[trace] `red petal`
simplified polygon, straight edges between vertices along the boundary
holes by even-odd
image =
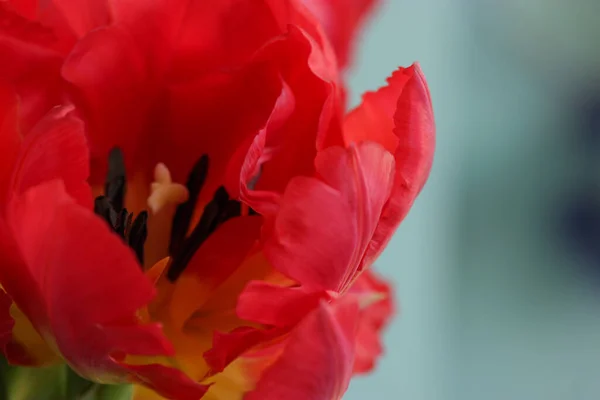
[[[270,6],[265,1],[233,0],[221,0],[219,1],[187,1],[188,5],[185,11],[186,18],[179,27],[178,41],[175,49],[175,58],[171,76],[179,81],[199,76],[197,74],[209,71],[229,69],[247,61],[259,48],[271,39],[283,33]]]
[[[359,235],[358,242],[354,252],[350,267],[345,276],[345,280],[342,284],[345,288],[350,284],[358,271],[364,269],[365,265],[361,262],[371,240],[381,216],[382,210],[390,195],[392,189],[394,173],[394,160],[391,154],[378,144],[370,142],[363,142],[357,146],[353,145],[348,149],[344,151],[340,148],[330,148],[320,153],[315,161],[318,173],[330,185],[343,193],[353,207]]]
[[[235,84],[244,79],[242,87],[223,87],[226,83],[218,82],[218,76],[240,76],[238,69],[258,48],[280,32],[269,6],[250,1],[191,2],[187,0],[147,1],[111,1],[114,25],[94,31],[79,42],[63,68],[63,75],[75,88],[89,123],[92,140],[94,181],[102,181],[107,151],[116,145],[123,148],[130,171],[150,173],[158,161],[167,163],[176,181],[184,181],[193,163],[197,161],[199,147],[211,156],[211,173],[221,169],[232,154],[225,154],[226,160],[212,159],[214,149],[225,148],[232,153],[237,148],[226,138],[216,141],[212,135],[232,135],[233,143],[240,144],[240,135],[253,134],[247,120],[239,115],[239,110],[247,110],[249,104],[262,105],[258,98],[268,98],[268,111],[272,106],[269,89],[255,76],[236,79]],[[252,110],[248,114],[264,122],[268,113]],[[234,61],[236,69],[223,67]],[[231,112],[236,112],[236,118],[229,118]],[[217,76],[216,83],[210,75]]]
[[[359,143],[363,141],[374,141],[379,143],[389,151],[394,153],[398,146],[399,138],[394,131],[394,116],[397,109],[398,101],[410,79],[410,70],[402,68],[395,72],[387,80],[388,84],[374,92],[368,92],[363,95],[362,103],[347,114],[344,124],[344,135],[346,144],[355,143]]]
[[[74,117],[70,112],[71,107],[60,107],[53,110],[41,121],[37,125],[23,141],[18,160],[18,168],[13,171],[13,188],[17,193],[21,193],[41,183],[57,179],[61,179],[64,183],[67,191],[80,204],[91,209],[92,203],[91,189],[86,182],[89,175],[89,164],[88,149],[82,121]]]
[[[60,92],[60,78],[59,71],[62,58],[60,54],[54,50],[56,39],[51,31],[8,10],[6,5],[0,3],[0,58],[7,61],[0,63],[0,76],[14,87],[19,95],[20,107],[20,125],[22,134],[26,134],[32,126],[36,122],[53,106],[58,103]]]
[[[285,333],[285,330],[275,328],[266,330],[249,327],[240,327],[228,333],[214,332],[213,343],[211,349],[204,353],[204,357],[211,369],[210,374],[221,372],[232,362],[245,352],[258,345],[272,340]]]
[[[201,385],[191,381],[185,374],[176,369],[157,364],[143,365],[128,365],[124,364],[122,365],[137,375],[136,381],[154,390],[166,399],[183,400],[197,400],[201,398],[209,388],[209,386]]]
[[[18,107],[16,94],[11,90],[4,86],[0,86],[0,143],[2,143],[2,149],[0,155],[0,204],[6,204],[6,197],[12,177],[12,170],[18,155],[21,138],[18,129]]]
[[[196,80],[170,85],[168,92],[167,105],[164,109],[166,122],[169,135],[157,135],[154,145],[160,152],[162,159],[172,171],[174,180],[183,180],[199,156],[199,150],[210,157],[210,171],[203,192],[211,196],[215,189],[226,180],[225,174],[237,175],[237,184],[240,184],[240,174],[241,162],[237,163],[237,172],[232,172],[232,156],[243,154],[243,149],[247,150],[253,137],[264,124],[272,110],[281,89],[281,81],[273,62],[257,62],[234,71],[208,74]]]
[[[98,218],[90,211],[80,206],[67,195],[62,184],[54,181],[33,187],[21,197],[14,200],[8,216],[13,236],[23,262],[18,268],[0,268],[0,282],[46,340],[54,344],[69,364],[83,376],[104,381],[121,381],[134,379],[146,382],[156,378],[156,368],[163,370],[162,375],[181,375],[177,383],[182,389],[195,387],[196,395],[200,387],[177,371],[167,371],[165,367],[130,367],[118,360],[125,355],[171,355],[173,350],[158,325],[141,323],[137,316],[138,310],[147,305],[154,295],[153,286],[140,269],[133,253],[118,237],[111,232],[105,222]],[[170,395],[174,384],[162,379],[151,383],[159,391]]]
[[[363,21],[372,10],[378,1],[376,0],[303,0],[303,2],[315,15],[319,19],[333,46],[337,55],[340,67],[345,67],[351,60],[357,35]]]
[[[265,149],[270,151],[268,162],[262,164],[261,176],[256,185],[256,190],[266,190],[281,193],[293,177],[301,175],[309,176],[314,173],[313,161],[317,152],[317,143],[330,127],[331,120],[334,115],[329,109],[330,105],[329,100],[336,88],[335,71],[331,70],[325,55],[314,40],[303,31],[294,26],[290,26],[288,36],[260,56],[281,62],[280,74],[293,95],[295,104],[293,113],[282,123],[266,132]]]
[[[346,390],[350,380],[354,356],[353,352],[358,308],[356,302],[349,300],[340,300],[331,304],[321,303],[319,307],[302,321],[290,336],[281,356],[272,366],[265,371],[255,390],[246,395],[245,400],[273,400],[278,399],[301,400],[327,400],[340,399]]]
[[[246,320],[279,327],[293,326],[318,305],[321,300],[327,300],[331,297],[325,292],[309,292],[302,287],[284,287],[261,281],[254,281],[249,283],[240,296],[238,300],[236,311],[239,317]]]
[[[347,149],[333,147],[320,152],[316,160],[317,173],[322,177],[323,181],[312,178],[299,177],[292,180],[282,197],[280,209],[274,223],[273,231],[267,235],[264,252],[276,269],[311,289],[342,291],[349,285],[361,268],[361,260],[380,218],[382,207],[388,198],[391,188],[394,162],[392,156],[380,146],[374,143],[364,143]]]
[[[272,214],[276,211],[279,200],[279,194],[269,191],[265,191],[253,190],[254,185],[259,177],[261,166],[271,158],[273,150],[265,148],[267,135],[274,130],[279,129],[284,122],[288,119],[295,109],[295,99],[291,88],[281,79],[281,92],[274,106],[270,116],[265,126],[254,139],[246,155],[241,168],[240,179],[240,195],[242,200],[262,215],[268,214]]]
[[[153,297],[154,291],[136,262],[133,254],[118,237],[110,232],[108,226],[91,212],[77,205],[65,192],[62,184],[54,181],[32,188],[12,206],[9,218],[17,244],[27,268],[23,271],[1,271],[7,275],[19,274],[30,275],[28,281],[33,281],[44,298],[48,321],[31,320],[39,328],[45,328],[38,323],[49,323],[63,355],[84,372],[93,365],[112,364],[110,352],[120,350],[127,352],[127,346],[136,345],[133,340],[128,343],[107,343],[103,327],[119,326],[124,318],[130,318]],[[20,285],[7,289],[18,303],[27,302],[26,292],[31,289]],[[154,349],[158,355],[169,351],[169,347],[164,341]]]
[[[366,94],[361,105],[349,114],[345,123],[345,135],[347,143],[358,142],[365,140],[377,141],[394,154],[396,165],[393,190],[389,200],[385,206],[369,247],[362,264],[368,265],[379,255],[390,239],[396,228],[406,215],[426,181],[432,164],[435,141],[435,128],[429,90],[419,65],[416,64],[408,68],[399,68],[388,81],[388,85],[375,92]]]
[[[116,27],[98,29],[79,41],[62,67],[62,76],[73,85],[78,104],[82,108],[88,127],[91,141],[92,161],[99,164],[92,165],[98,175],[94,180],[103,181],[105,168],[106,157],[110,149],[115,146],[121,147],[127,156],[126,160],[129,171],[134,171],[133,167],[139,159],[141,152],[135,151],[143,133],[143,129],[148,122],[150,103],[155,89],[148,80],[148,66],[133,39],[125,30]]]
[[[76,1],[66,0],[52,0],[53,4],[62,15],[72,31],[76,34],[77,37],[81,37],[93,30],[109,23],[109,12],[107,0],[80,0]]]
[[[344,195],[316,178],[297,177],[290,182],[281,200],[281,207],[274,224],[273,231],[266,239],[263,252],[276,269],[311,289],[337,290],[348,269],[354,249],[358,243],[356,219],[352,209]]]
[[[8,0],[7,2],[13,9],[17,13],[25,18],[31,20],[35,20],[38,14],[39,10],[39,0]]]
[[[356,350],[354,368],[354,373],[368,373],[373,369],[376,362],[383,352],[383,347],[381,341],[382,332],[386,328],[394,313],[394,304],[392,294],[392,289],[390,284],[377,275],[372,270],[368,270],[363,273],[350,290],[350,293],[354,293],[358,294],[362,304],[358,325],[358,329],[356,341]]]

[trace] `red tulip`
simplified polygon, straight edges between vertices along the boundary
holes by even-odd
[[[8,297],[0,296],[0,341],[10,362],[36,366],[65,360],[80,374],[97,382],[140,382],[137,396],[146,400],[154,392],[169,398],[230,398],[338,399],[344,392],[352,375],[370,370],[381,350],[378,335],[391,314],[390,288],[367,271],[407,212],[429,176],[434,144],[434,126],[428,89],[418,65],[396,71],[383,89],[366,94],[361,105],[344,117],[336,55],[317,18],[298,1],[264,0],[138,2],[134,1],[36,2],[11,0],[0,10],[0,56],[13,55],[0,72],[10,88],[0,100],[2,159],[0,167],[0,284]]]

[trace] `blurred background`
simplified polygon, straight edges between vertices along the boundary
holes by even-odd
[[[378,264],[379,271],[394,281],[402,309],[385,336],[387,351],[374,375],[354,380],[345,399],[476,400],[594,400],[600,398],[600,46],[600,0],[481,0],[431,0],[425,1],[387,0],[366,27],[350,78],[353,104],[358,104],[362,92],[379,87],[394,68],[419,60],[428,79],[436,113],[438,146],[430,181]]]

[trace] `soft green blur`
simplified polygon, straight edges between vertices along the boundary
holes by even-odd
[[[373,375],[353,381],[345,399],[470,400],[589,400],[600,399],[600,280],[593,276],[593,268],[570,250],[560,229],[561,209],[587,181],[600,184],[598,172],[585,173],[599,166],[593,162],[586,167],[581,156],[579,107],[589,93],[600,93],[599,0],[549,1],[388,0],[365,32],[351,80],[353,105],[358,104],[361,92],[379,87],[394,68],[419,60],[430,84],[437,124],[437,152],[430,181],[378,264],[379,270],[395,283],[402,311],[385,336],[386,354]]]
[[[65,365],[42,368],[9,367],[4,358],[0,357],[0,400],[111,400],[123,400],[130,399],[132,394],[132,385],[101,385],[95,384],[80,377]]]

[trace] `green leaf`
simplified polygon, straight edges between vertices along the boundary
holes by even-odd
[[[77,375],[74,371],[67,367],[66,370],[66,382],[65,389],[66,399],[81,400],[128,400],[132,398],[133,391],[131,385],[104,385],[95,383],[87,380]]]
[[[133,385],[103,385],[95,384],[91,390],[83,396],[77,399],[82,400],[131,400],[133,393]]]
[[[134,388],[130,385],[102,385],[86,380],[78,375],[66,365],[42,368],[30,368],[9,366],[0,356],[0,399],[21,400],[131,400]]]
[[[33,368],[12,368],[9,374],[5,375],[6,381],[5,380],[7,398],[11,400],[41,400],[68,399],[65,395],[65,369],[63,365],[59,367]]]
[[[85,398],[84,396],[94,388],[95,384],[81,377],[77,374],[69,367],[65,367],[65,385],[64,392],[65,390],[66,399],[80,399]]]

